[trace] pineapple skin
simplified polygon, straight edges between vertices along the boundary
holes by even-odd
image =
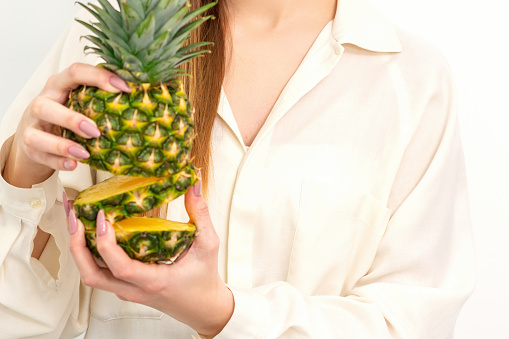
[[[186,95],[180,87],[179,81],[154,87],[149,84],[130,85],[132,93],[110,93],[95,87],[82,86],[70,92],[68,107],[75,111],[83,114],[93,120],[101,132],[100,138],[85,139],[66,129],[63,132],[63,136],[80,144],[90,153],[91,157],[80,161],[96,169],[108,171],[116,175],[147,176],[165,177],[179,172],[191,164],[191,151],[194,132],[194,117],[192,108]]]
[[[114,188],[111,188],[111,193],[107,198],[88,203],[81,203],[80,197],[87,193],[88,190],[81,191],[74,201],[73,207],[76,217],[80,219],[84,225],[86,231],[93,231],[95,234],[97,213],[102,209],[104,211],[106,220],[113,224],[122,220],[150,210],[169,202],[182,195],[199,180],[199,175],[197,170],[192,164],[176,174],[168,177],[164,177],[152,184],[121,193],[117,192]],[[112,181],[116,180],[120,177],[114,177],[91,187],[96,188],[100,185],[107,185]]]
[[[116,7],[106,0],[98,0],[96,4],[77,2],[95,18],[95,22],[78,21],[90,30],[92,35],[83,36],[94,45],[85,47],[85,51],[99,55],[103,61],[99,66],[108,70],[126,81],[131,89],[130,93],[110,93],[94,87],[82,86],[70,92],[68,108],[85,115],[94,121],[101,132],[101,137],[93,139],[84,139],[68,130],[63,130],[63,136],[80,144],[90,153],[90,157],[82,162],[96,169],[133,177],[159,177],[162,181],[128,192],[113,192],[108,198],[88,199],[87,204],[73,203],[73,210],[84,224],[88,245],[94,255],[98,255],[95,245],[95,219],[99,210],[103,209],[108,220],[114,224],[165,203],[182,194],[199,179],[191,160],[191,150],[194,133],[193,110],[181,85],[180,78],[188,75],[180,65],[211,51],[202,48],[213,44],[209,42],[191,42],[191,33],[213,16],[201,16],[217,2],[212,2],[193,10],[188,0],[119,0]],[[190,244],[192,240],[178,241],[179,237],[169,228],[168,233],[145,226],[156,223],[157,218],[137,222],[136,227],[117,234],[117,241],[131,257],[141,261],[158,262],[171,261],[188,246],[174,246],[177,250],[161,250],[160,242],[153,240],[169,238],[164,242]],[[169,179],[180,175],[179,180]],[[134,244],[146,244],[141,247]]]
[[[117,242],[131,258],[137,260],[148,263],[172,264],[184,255],[188,250],[194,241],[196,234],[196,228],[193,224],[189,224],[188,230],[172,230],[173,221],[166,221],[168,225],[166,231],[144,231],[143,228],[150,228],[150,218],[138,218],[140,221],[140,226],[138,231],[124,231],[120,222],[113,225],[115,232]],[[88,247],[96,258],[102,259],[97,249],[96,240],[96,234],[95,230],[85,230],[85,236]]]

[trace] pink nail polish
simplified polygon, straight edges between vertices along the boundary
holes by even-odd
[[[122,91],[123,92],[127,92],[127,93],[131,92],[131,90],[127,83],[124,80],[117,76],[114,75],[109,78],[109,83],[116,88]]]
[[[79,129],[84,133],[92,138],[96,138],[100,137],[101,133],[97,127],[94,124],[87,120],[84,120],[79,123]]]
[[[192,186],[192,190],[193,194],[197,197],[201,196],[202,184],[201,178],[201,174],[202,173],[198,172],[199,180]]]
[[[75,165],[74,160],[66,159],[68,160],[65,160],[63,165],[65,170],[69,170],[70,171],[74,169]]]
[[[78,227],[76,215],[72,209],[71,208],[69,212],[68,223],[69,231],[70,235],[74,235],[76,232]]]
[[[62,200],[63,198],[63,204],[65,212],[67,217],[69,217],[69,211],[70,209],[69,202],[66,195],[65,191],[64,190],[63,195]]]
[[[106,224],[105,215],[103,210],[100,210],[97,215],[96,222],[96,231],[98,236],[102,236],[106,234],[107,229]]]
[[[84,148],[77,145],[71,145],[68,149],[69,154],[78,159],[86,159],[90,157],[90,154]]]

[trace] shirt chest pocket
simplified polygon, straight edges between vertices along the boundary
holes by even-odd
[[[294,241],[290,258],[288,274],[288,281],[306,294],[311,295],[323,294],[344,295],[351,289],[357,280],[369,270],[379,242],[385,230],[391,212],[379,201],[371,195],[357,192],[314,180],[304,180],[302,185],[298,219]]]
[[[94,288],[91,301],[91,315],[95,318],[104,321],[108,321],[127,318],[140,319],[160,319],[163,317],[163,313],[159,311],[144,305],[129,302],[125,302],[119,299],[115,294],[100,290]]]

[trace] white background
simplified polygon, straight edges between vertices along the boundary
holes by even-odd
[[[507,101],[509,94],[509,13],[506,0],[486,0],[482,2],[471,0],[370,0],[399,25],[429,40],[439,47],[448,59],[455,75],[459,94],[460,112],[470,188],[478,266],[478,282],[476,290],[465,306],[457,324],[456,337],[460,339],[509,338],[509,322],[507,318],[509,303],[509,212],[509,141],[508,124],[509,108]],[[14,1],[0,0],[0,118],[66,26],[72,19],[77,10],[73,0],[20,0]]]

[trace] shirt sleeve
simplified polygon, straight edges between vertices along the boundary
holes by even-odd
[[[245,290],[230,287],[235,297],[235,308],[232,318],[216,339],[243,338],[402,338],[427,338],[431,339],[452,338],[456,319],[464,303],[472,291],[475,280],[475,261],[470,220],[465,167],[455,106],[455,96],[449,73],[445,72],[438,87],[425,106],[424,112],[408,143],[393,183],[388,205],[392,213],[385,232],[378,246],[370,269],[356,284],[343,295],[306,295],[287,282],[276,282]]]
[[[2,235],[0,239],[0,327],[4,338],[22,338],[36,336],[42,338],[53,338],[60,337],[68,320],[74,324],[73,336],[78,333],[78,300],[80,284],[79,272],[75,266],[68,250],[69,239],[66,230],[65,214],[63,209],[61,196],[63,189],[56,172],[45,181],[28,189],[18,188],[10,185],[0,176],[0,224]],[[52,236],[39,261],[32,257],[33,241],[39,227]],[[0,171],[4,167],[12,137],[4,144],[0,154]],[[76,316],[71,320],[71,313]]]
[[[85,330],[89,314],[90,289],[80,285],[79,273],[68,250],[69,237],[66,227],[66,218],[62,203],[63,186],[61,180],[86,184],[91,181],[90,174],[83,166],[72,173],[55,173],[45,181],[28,189],[22,189],[10,185],[0,176],[0,276],[0,338],[73,338]],[[62,35],[38,69],[11,105],[0,125],[0,173],[2,172],[12,143],[13,135],[21,117],[28,104],[37,96],[50,76],[63,70],[74,62],[96,63],[96,57],[83,55],[83,39],[78,38],[85,33],[79,24],[73,23]],[[33,242],[38,226],[52,236],[39,260],[31,257]],[[75,179],[85,173],[81,180]],[[83,18],[88,15],[81,13]]]

